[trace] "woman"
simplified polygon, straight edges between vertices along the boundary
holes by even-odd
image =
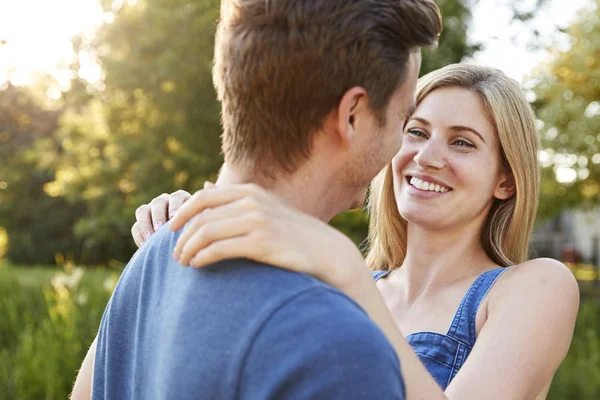
[[[180,237],[174,255],[183,265],[203,266],[225,258],[246,257],[294,271],[315,275],[358,301],[387,336],[401,359],[410,398],[427,398],[420,389],[433,377],[449,399],[545,399],[554,373],[568,351],[579,302],[577,283],[564,265],[549,259],[526,260],[529,239],[536,213],[539,178],[537,159],[538,144],[534,115],[517,84],[498,70],[470,65],[451,65],[420,78],[417,90],[417,107],[406,123],[401,150],[372,184],[368,207],[371,217],[366,265],[375,271],[376,288],[357,249],[332,228],[294,209],[267,192],[255,187],[240,186],[218,187],[199,192],[180,209],[170,225],[175,230],[198,214]],[[224,218],[238,219],[237,229],[224,231],[218,223]],[[138,224],[148,224],[150,211]],[[315,250],[327,242],[328,252]],[[422,364],[411,362],[416,353]],[[137,224],[132,232],[140,240]],[[250,196],[254,201],[236,202]]]

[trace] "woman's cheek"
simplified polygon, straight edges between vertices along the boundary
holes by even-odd
[[[411,160],[413,160],[417,152],[414,145],[406,140],[404,140],[399,152],[393,157],[392,164],[394,168],[394,171],[401,171],[409,164]]]

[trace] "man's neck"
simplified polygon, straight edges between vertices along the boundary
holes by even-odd
[[[309,173],[306,168],[302,169],[295,173],[269,179],[242,172],[240,168],[236,168],[230,165],[224,164],[219,174],[216,185],[253,183],[262,187],[281,198],[294,207],[323,221],[327,222],[337,214],[345,210],[344,205],[340,203],[338,190],[330,184],[324,175],[319,176]]]

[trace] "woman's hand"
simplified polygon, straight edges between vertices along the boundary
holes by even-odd
[[[174,256],[181,264],[202,267],[224,259],[237,258],[247,258],[293,271],[312,275],[342,290],[349,281],[353,280],[356,272],[366,273],[365,263],[360,252],[349,238],[325,223],[291,206],[272,193],[252,184],[216,186],[208,184],[206,189],[197,192],[181,208],[170,224],[170,229],[179,230],[189,221],[175,247]]]
[[[152,200],[149,204],[145,204],[137,208],[135,213],[136,221],[131,230],[131,233],[135,242],[138,247],[142,245],[145,241],[149,239],[153,233],[161,228],[167,221],[173,217],[178,210],[192,195],[184,190],[180,190],[170,194],[164,193]]]

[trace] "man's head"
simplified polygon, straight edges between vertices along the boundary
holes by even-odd
[[[219,99],[222,103],[223,149],[226,161],[258,176],[273,177],[294,172],[310,158],[317,136],[327,128],[327,118],[333,116],[338,122],[334,129],[344,130],[339,118],[346,118],[352,132],[341,132],[341,136],[351,141],[352,136],[362,135],[359,143],[367,145],[363,130],[368,128],[374,142],[363,148],[381,158],[380,149],[385,146],[385,161],[369,168],[369,180],[390,160],[396,150],[389,142],[378,142],[375,135],[386,130],[390,116],[402,120],[414,100],[415,64],[419,64],[418,48],[434,44],[442,27],[438,7],[431,0],[223,0],[215,47],[214,81]],[[357,111],[371,113],[375,126],[365,123],[354,126]],[[373,161],[373,154],[360,154],[354,149],[354,164]],[[390,110],[390,103],[400,109]],[[397,94],[404,84],[403,94]],[[355,179],[356,170],[349,173]]]

